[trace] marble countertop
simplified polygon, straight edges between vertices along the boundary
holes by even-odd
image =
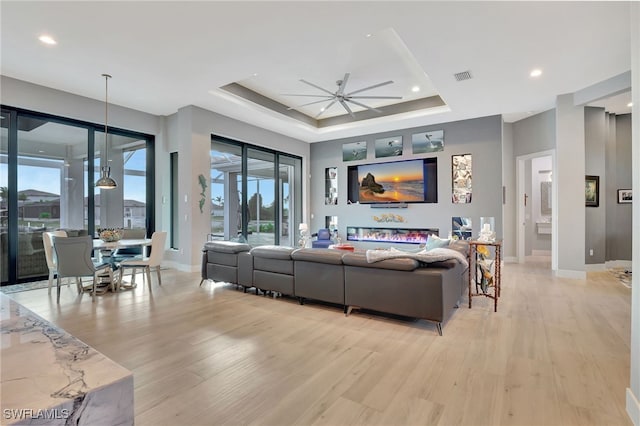
[[[1,363],[0,402],[1,423],[38,424],[81,424],[100,425],[133,424],[133,376],[131,372],[58,327],[47,321],[4,294],[0,293]]]

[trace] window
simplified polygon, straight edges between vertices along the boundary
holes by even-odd
[[[213,136],[211,150],[211,237],[222,240],[241,239],[254,246],[270,244],[293,245],[295,235],[289,230],[296,230],[302,215],[302,162],[300,158],[283,153],[229,140],[221,137]]]
[[[0,186],[2,193],[0,204],[0,232],[1,280],[3,285],[44,278],[48,275],[42,240],[42,233],[60,228],[82,230],[92,235],[99,226],[149,229],[153,228],[153,209],[149,194],[153,194],[153,171],[149,166],[149,156],[153,154],[153,136],[113,128],[109,143],[110,151],[105,157],[103,125],[84,122],[3,106],[1,123],[0,168]],[[110,191],[94,188],[103,158],[107,158],[118,187]]]

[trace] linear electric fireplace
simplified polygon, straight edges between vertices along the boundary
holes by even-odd
[[[420,229],[404,228],[383,228],[361,227],[357,227],[347,226],[347,241],[379,242],[394,243],[419,244],[426,243],[428,236],[432,234],[438,236],[439,234],[439,229],[435,228]]]

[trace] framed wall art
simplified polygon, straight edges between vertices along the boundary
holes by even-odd
[[[436,152],[443,151],[444,147],[444,130],[437,130],[435,131],[430,131],[418,133],[412,135],[412,154],[418,154]]]
[[[363,160],[367,158],[367,142],[365,141],[346,143],[342,145],[342,153],[343,161],[348,161]]]
[[[375,140],[375,157],[378,158],[400,156],[403,154],[403,143],[402,136],[396,136],[394,137],[383,138]]]
[[[632,202],[632,189],[618,189],[617,192],[617,199],[618,204],[624,204],[628,203],[631,204]]]
[[[453,188],[452,193],[452,202],[455,204],[462,204],[471,203],[472,195],[472,154],[464,154],[462,155],[452,155],[452,184]]]
[[[585,178],[585,206],[590,207],[599,207],[599,176],[587,175]]]

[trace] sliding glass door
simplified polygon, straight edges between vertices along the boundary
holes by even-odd
[[[3,284],[35,280],[48,276],[42,237],[44,232],[60,229],[72,230],[93,235],[100,226],[147,229],[152,211],[149,201],[152,185],[147,178],[150,174],[148,153],[152,148],[153,137],[119,130],[109,141],[110,152],[104,156],[104,134],[99,130],[103,126],[21,110],[3,108],[1,124],[0,161],[0,232],[1,280]],[[119,187],[111,192],[93,187],[104,158],[108,158],[113,174]]]
[[[235,239],[246,241],[253,246],[278,244],[292,246],[295,235],[289,230],[296,230],[302,215],[302,162],[300,158],[275,151],[214,136],[212,140],[211,155],[211,239]]]

